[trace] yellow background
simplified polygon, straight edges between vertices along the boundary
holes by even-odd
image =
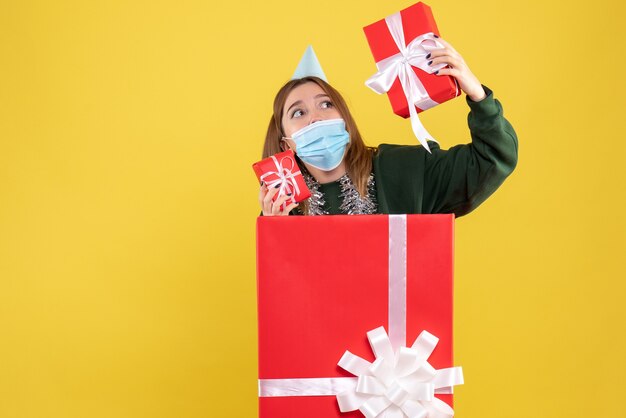
[[[412,1],[231,1],[216,5],[208,1],[2,1],[0,8],[0,417],[255,417],[256,409],[255,223],[258,187],[250,165],[258,159],[275,92],[288,79],[306,46],[312,42],[330,81],[345,95],[367,143],[415,144],[408,122],[393,115],[387,99],[368,90],[363,83],[376,70],[361,27],[410,5]],[[457,390],[456,409],[458,417],[621,417],[626,345],[624,178],[624,7],[619,1],[571,2],[434,1],[430,2],[443,37],[459,51],[481,82],[493,89],[520,138],[519,166],[497,193],[473,213],[456,222],[455,356],[468,382]],[[444,148],[469,141],[464,97],[421,114],[423,122]]]

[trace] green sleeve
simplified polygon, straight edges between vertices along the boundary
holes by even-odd
[[[486,97],[478,103],[466,97],[470,110],[468,122],[472,140],[470,144],[457,145],[447,150],[441,150],[437,143],[429,142],[432,155],[421,146],[405,146],[381,144],[374,159],[374,168],[377,184],[377,195],[380,213],[453,213],[458,217],[468,213],[477,207],[498,188],[516,166],[518,141],[515,132],[509,122],[504,118],[501,103],[494,98],[491,90],[484,86]]]
[[[493,97],[493,92],[483,85],[487,97],[477,103],[466,97],[470,110],[468,122],[472,140],[470,144],[457,145],[446,151],[439,149],[434,150],[425,160],[424,181],[424,209],[429,213],[453,213],[457,216],[465,215],[475,209],[497,189],[514,169],[517,163],[518,151],[518,139],[513,127],[504,117],[501,103]]]
[[[381,214],[404,214],[427,213],[421,210],[423,201],[423,186],[425,149],[421,146],[406,146],[390,144],[380,144],[374,157],[373,164],[376,185],[378,209]],[[437,143],[429,142],[431,149],[438,147]]]

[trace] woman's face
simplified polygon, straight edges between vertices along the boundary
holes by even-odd
[[[342,116],[331,101],[330,98],[319,85],[313,82],[308,82],[293,89],[287,97],[283,110],[282,124],[285,137],[291,137],[293,133],[310,124],[322,120],[342,118]],[[296,150],[295,142],[291,139],[285,139],[292,150]]]

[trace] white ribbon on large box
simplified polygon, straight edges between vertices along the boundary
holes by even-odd
[[[454,414],[453,408],[433,395],[438,394],[453,393],[452,386],[463,384],[463,376],[461,366],[435,370],[427,361],[438,342],[438,338],[426,331],[422,331],[411,347],[406,347],[406,272],[407,224],[406,215],[389,215],[389,290],[388,294],[389,314],[388,322],[389,336],[382,326],[368,332],[367,336],[376,359],[373,363],[346,351],[337,365],[358,377],[275,379],[259,379],[259,397],[309,396],[336,396],[341,413],[360,410],[366,418],[451,418]]]
[[[427,56],[431,51],[444,48],[444,45],[440,43],[432,32],[425,33],[417,37],[406,46],[405,41],[401,13],[399,12],[385,18],[389,31],[400,52],[376,63],[379,71],[364,83],[378,94],[388,93],[394,82],[398,77],[407,99],[412,128],[419,142],[430,152],[427,140],[437,141],[430,135],[421,122],[415,107],[425,110],[440,104],[431,99],[426,89],[411,67],[416,67],[430,74],[445,67],[445,63],[429,66]],[[458,84],[455,79],[456,95],[458,95]]]

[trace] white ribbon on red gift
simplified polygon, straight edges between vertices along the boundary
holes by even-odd
[[[445,62],[430,67],[426,56],[433,50],[444,48],[444,45],[440,43],[432,32],[426,33],[417,37],[406,46],[401,15],[399,12],[385,18],[390,33],[400,52],[376,63],[379,71],[367,80],[365,84],[379,94],[387,93],[391,88],[395,80],[399,78],[403,90],[406,95],[412,127],[415,135],[424,148],[430,152],[427,140],[437,141],[429,134],[419,119],[415,105],[424,111],[439,104],[431,99],[426,89],[411,67],[417,67],[430,74],[445,67]],[[456,95],[458,95],[458,85],[455,79]]]
[[[293,158],[289,156],[284,156],[280,161],[274,156],[271,157],[276,167],[276,171],[269,171],[260,176],[260,180],[265,182],[268,189],[275,187],[280,183],[280,186],[276,196],[278,198],[288,193],[292,193],[291,201],[295,202],[295,196],[301,192],[295,178],[296,175],[301,175],[301,172]],[[291,164],[290,168],[285,167],[284,160],[288,160]],[[277,177],[268,181],[266,178],[275,176]],[[297,171],[292,171],[295,167]],[[289,200],[285,203],[288,204]]]
[[[336,395],[341,413],[359,409],[367,418],[383,417],[436,418],[448,418],[454,415],[453,409],[444,402],[435,397],[436,393],[451,393],[454,385],[463,384],[463,376],[461,367],[455,367],[436,370],[427,361],[439,339],[424,330],[409,349],[406,345],[406,215],[389,215],[389,319],[389,337],[382,326],[366,333],[377,360],[372,363],[346,351],[337,365],[358,377],[275,379],[259,379],[259,397],[307,396],[327,396]]]
[[[449,405],[434,396],[435,394],[452,393],[452,386],[464,383],[461,367],[454,367],[436,370],[427,361],[438,342],[438,338],[423,330],[410,348],[402,346],[399,350],[394,350],[388,336],[382,326],[367,333],[369,341],[377,359],[371,363],[346,350],[338,365],[358,377],[356,387],[336,395],[341,413],[359,409],[367,418],[383,417],[438,418],[452,418],[455,412]]]

